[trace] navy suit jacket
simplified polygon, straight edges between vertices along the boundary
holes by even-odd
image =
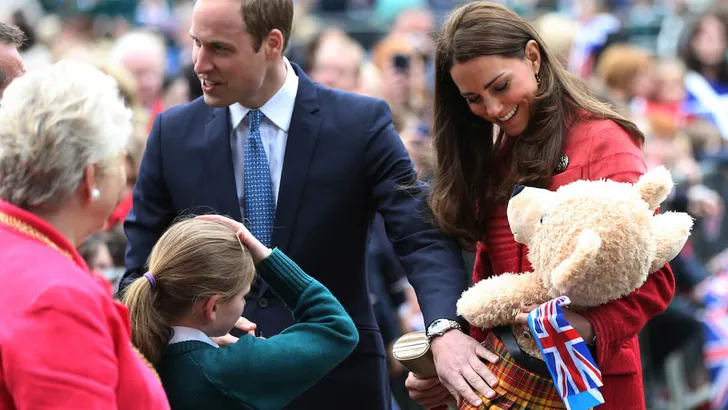
[[[417,183],[412,161],[393,126],[389,106],[380,100],[331,89],[313,82],[294,64],[299,83],[285,154],[272,242],[311,275],[328,287],[350,314],[360,333],[360,343],[355,352],[380,356],[385,354],[367,289],[365,266],[368,229],[376,211],[383,217],[390,240],[417,294],[427,323],[438,318],[456,319],[456,302],[467,284],[460,247],[435,229],[426,207],[426,186]],[[157,117],[150,135],[133,194],[133,207],[125,222],[128,245],[126,256],[127,269],[122,287],[142,274],[152,247],[161,235],[179,215],[217,212],[241,221],[231,154],[229,109],[209,107],[201,98],[189,103],[171,108]],[[273,293],[264,285],[249,296],[244,316],[258,324],[258,329],[267,337],[278,333],[294,322],[291,313]]]

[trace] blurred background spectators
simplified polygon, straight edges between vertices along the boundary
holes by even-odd
[[[665,165],[671,169],[677,184],[667,209],[686,211],[696,218],[696,228],[690,242],[672,264],[679,289],[668,311],[650,321],[641,335],[646,395],[649,409],[728,408],[728,257],[728,219],[723,216],[728,190],[728,2],[724,0],[502,0],[503,3],[531,21],[568,70],[582,78],[598,96],[638,124],[647,137],[644,149],[650,167]],[[20,51],[27,71],[61,59],[74,59],[96,65],[117,79],[127,103],[135,112],[136,132],[128,147],[127,166],[129,192],[103,230],[89,237],[80,248],[89,265],[116,283],[122,272],[125,240],[121,224],[132,203],[130,197],[150,127],[157,113],[201,96],[200,84],[191,65],[191,41],[188,36],[192,0],[0,0],[0,20],[19,26],[28,36]],[[441,21],[450,10],[466,1],[450,0],[297,0],[293,34],[286,54],[315,80],[331,87],[384,99],[391,107],[395,125],[423,181],[432,177],[430,135],[434,39]],[[390,345],[405,332],[424,329],[417,302],[385,235],[380,217],[373,221],[368,264],[370,292],[386,344]],[[391,383],[395,405],[400,409],[417,409],[403,388],[405,370],[391,360]]]

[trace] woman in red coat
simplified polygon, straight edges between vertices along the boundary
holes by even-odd
[[[169,409],[168,401],[156,372],[131,345],[129,316],[126,307],[113,300],[109,283],[91,273],[76,250],[85,237],[102,226],[120,199],[125,183],[123,160],[125,144],[131,132],[131,115],[120,98],[115,82],[95,69],[79,63],[61,62],[18,78],[6,89],[0,110],[0,316],[0,409]]]
[[[636,126],[590,96],[580,82],[568,74],[546,47],[534,29],[514,13],[501,6],[486,2],[472,2],[455,11],[442,28],[437,48],[434,138],[437,172],[432,192],[432,208],[441,228],[471,249],[477,247],[474,281],[508,272],[530,271],[526,247],[515,242],[506,218],[506,205],[515,184],[553,189],[579,179],[610,179],[633,183],[647,170],[641,148],[644,138]],[[674,294],[674,279],[669,266],[650,276],[642,287],[624,298],[579,314],[566,310],[566,318],[589,345],[602,372],[604,385],[601,389],[605,402],[599,409],[645,409],[640,357],[637,335],[649,318],[665,309]],[[487,409],[554,409],[565,408],[543,364],[528,359],[500,329],[471,329],[471,335],[500,357],[496,364],[488,362],[473,365],[474,373],[464,377],[473,390],[480,390],[479,399],[469,399]],[[420,380],[410,376],[407,383],[412,396],[425,406],[441,405],[453,393],[461,400],[458,386],[441,386],[437,379]],[[460,400],[462,409],[478,408]],[[524,325],[526,314],[518,317]],[[486,384],[494,376],[498,382]]]

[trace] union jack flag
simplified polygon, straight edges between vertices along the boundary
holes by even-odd
[[[564,295],[543,304],[528,314],[528,323],[551,374],[555,385],[568,410],[585,410],[604,403],[604,399],[599,389],[603,385],[601,373],[583,339],[565,319],[561,307],[570,304],[570,299]]]
[[[711,409],[718,410],[728,410],[728,272],[724,271],[704,281],[700,286],[704,290],[703,301],[705,308],[702,319],[704,327],[704,357],[711,383]]]

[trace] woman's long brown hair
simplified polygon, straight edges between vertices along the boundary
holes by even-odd
[[[464,248],[471,250],[485,236],[488,210],[484,201],[489,195],[496,201],[506,201],[515,184],[541,187],[545,187],[550,180],[561,156],[565,138],[571,123],[584,117],[612,120],[642,142],[645,138],[635,125],[589,94],[583,82],[567,72],[546,47],[536,30],[515,13],[497,4],[482,1],[470,3],[454,11],[443,25],[438,40],[435,61],[435,87],[433,144],[435,152],[435,176],[430,197],[430,205],[440,229],[447,234],[456,237]],[[493,124],[473,114],[451,77],[450,70],[455,63],[462,63],[481,56],[495,55],[510,58],[525,58],[525,46],[531,39],[537,42],[541,56],[539,75],[541,81],[527,129],[513,142],[511,167],[505,179],[491,187],[491,183],[496,178],[495,155],[503,140],[502,130],[496,137]]]

